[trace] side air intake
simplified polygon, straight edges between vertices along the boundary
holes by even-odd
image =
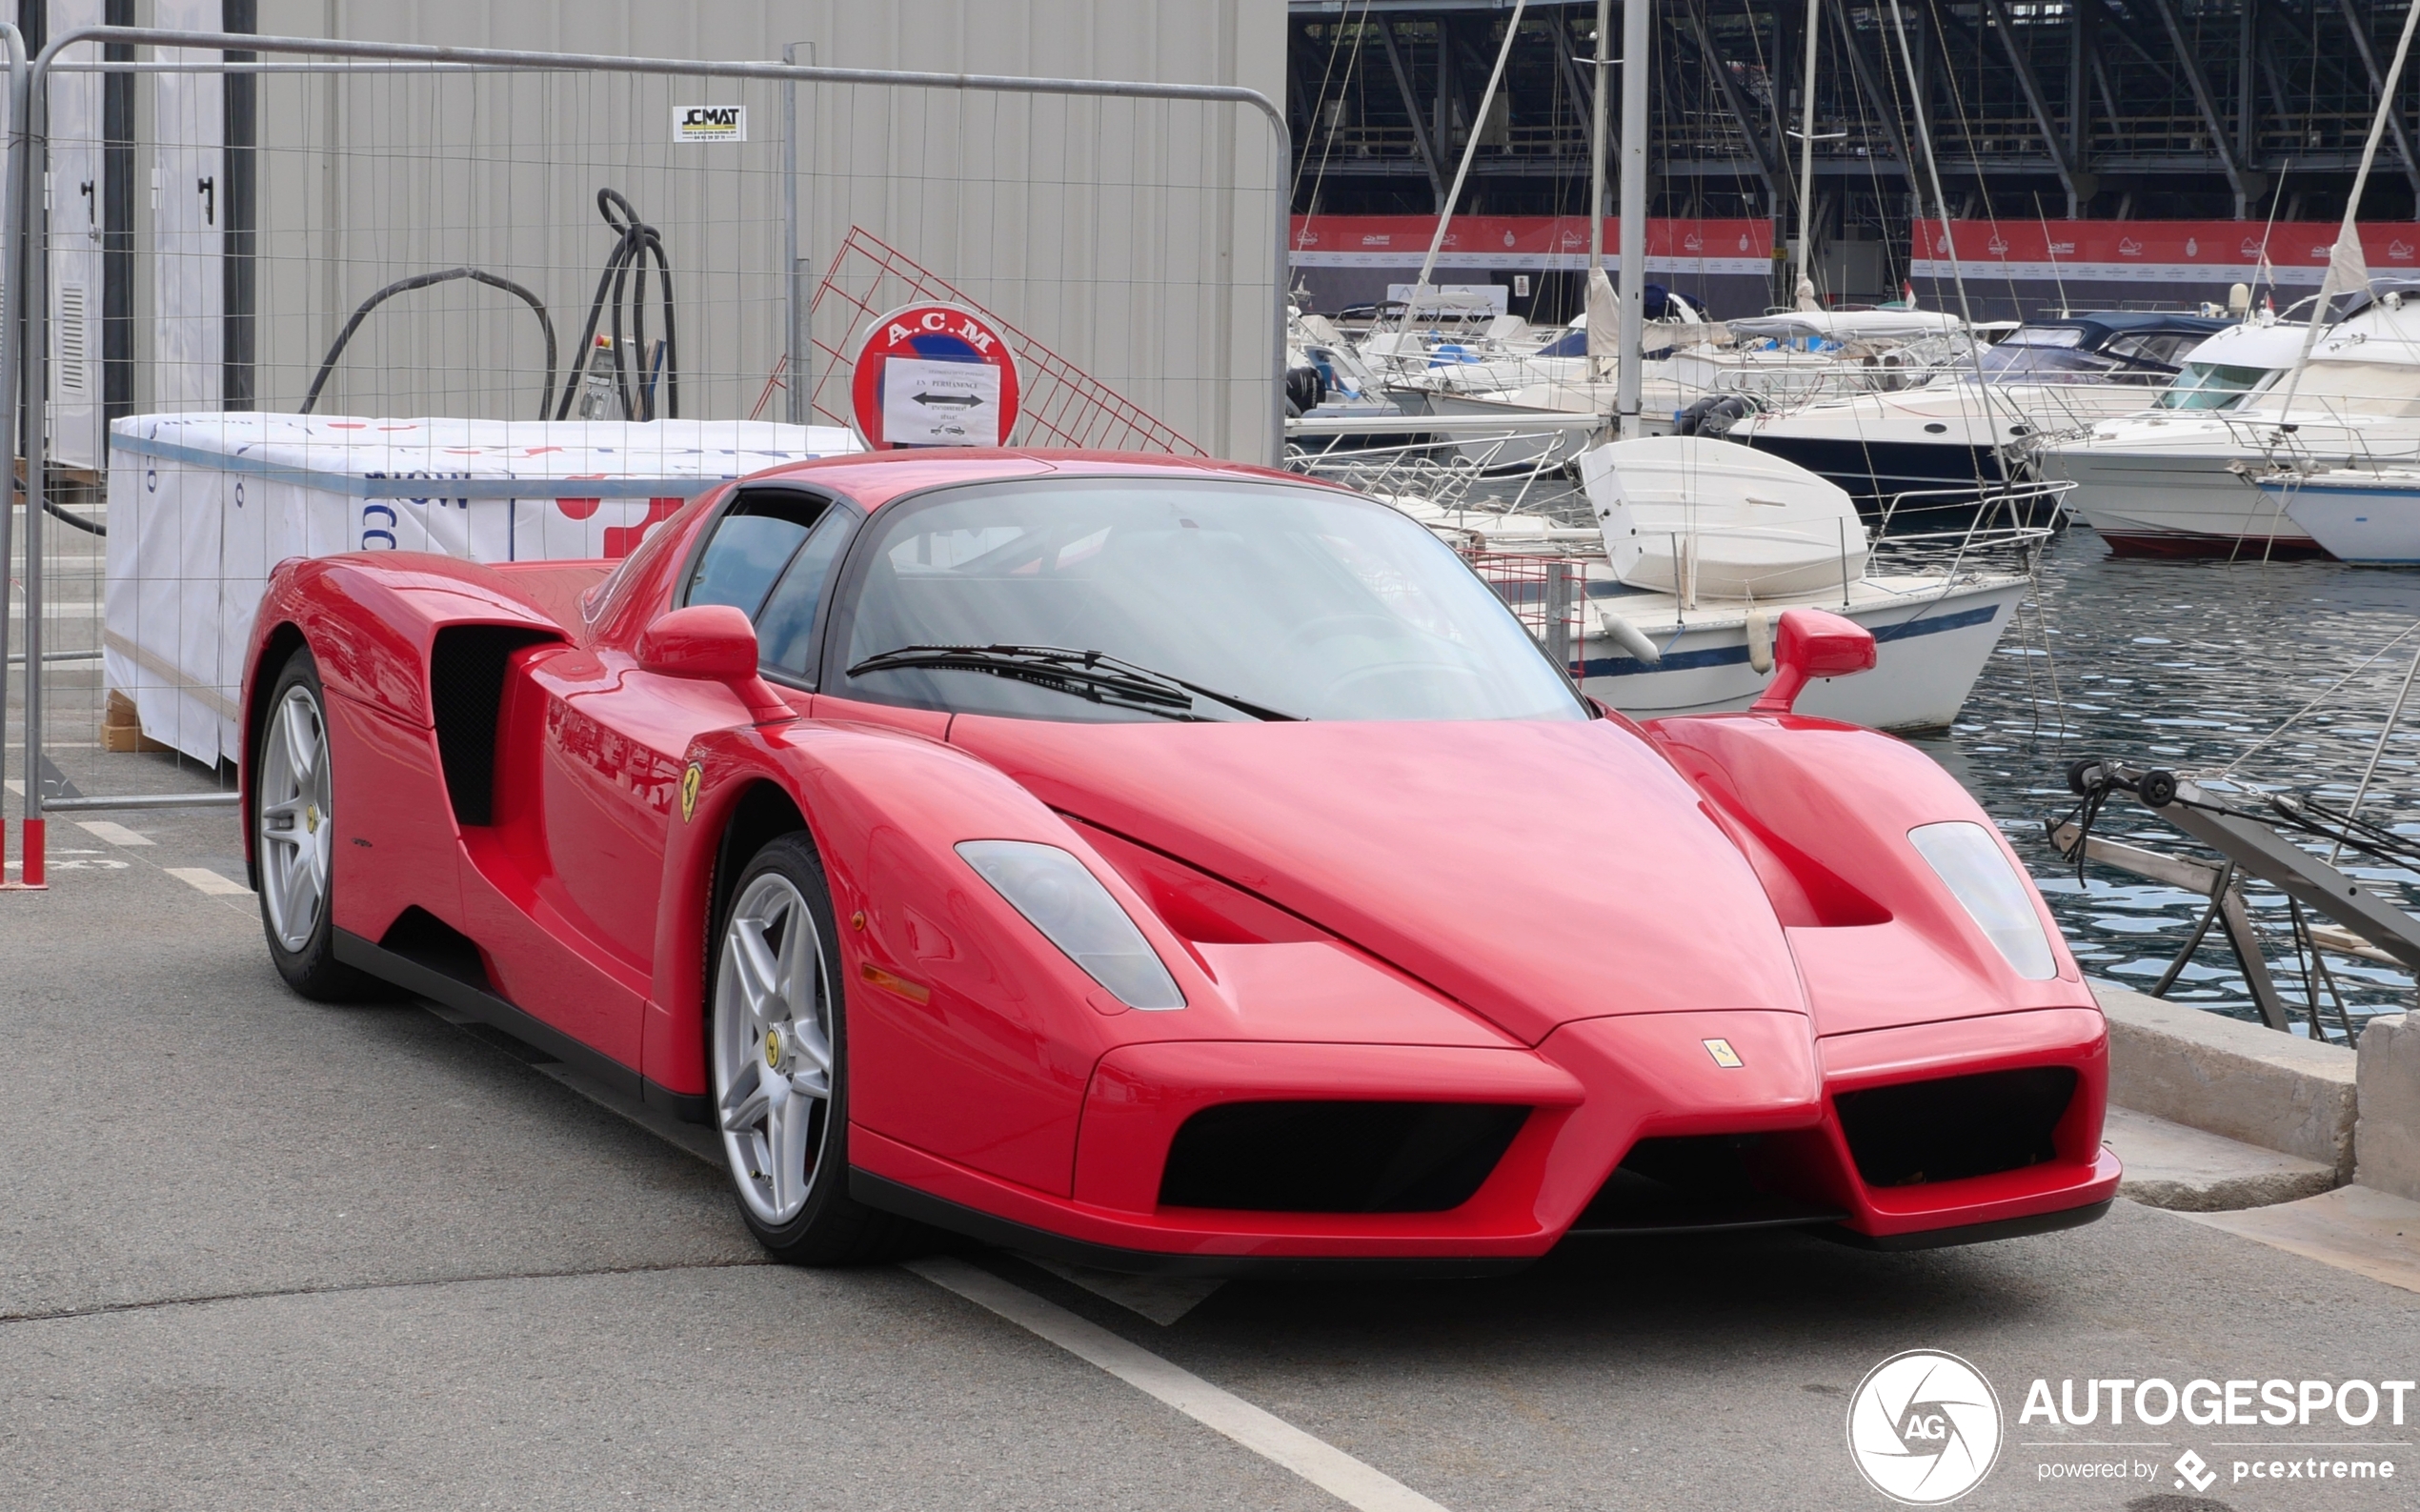
[[[487,825],[493,822],[495,743],[506,668],[510,655],[526,645],[558,638],[540,631],[516,626],[459,625],[442,627],[435,633],[430,665],[432,709],[447,793],[458,825]]]
[[[1476,1193],[1494,1168],[1530,1111],[1520,1105],[1358,1101],[1262,1101],[1220,1104],[1197,1112],[1180,1128],[1170,1150],[1159,1200],[1164,1205],[1259,1211],[1361,1213],[1438,1212],[1459,1206]]]

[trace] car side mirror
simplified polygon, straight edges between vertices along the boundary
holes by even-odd
[[[1764,694],[1750,706],[1752,714],[1778,715],[1791,713],[1794,703],[1809,680],[1851,675],[1872,669],[1877,663],[1877,643],[1871,632],[1844,616],[1826,611],[1802,608],[1785,611],[1780,617],[1775,639],[1776,676]]]
[[[641,669],[661,675],[725,683],[746,705],[757,724],[796,717],[796,711],[758,674],[758,644],[753,626],[744,613],[730,605],[696,605],[671,611],[655,618],[641,634],[635,651]]]

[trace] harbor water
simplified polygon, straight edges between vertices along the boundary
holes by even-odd
[[[2313,561],[2113,559],[2091,529],[2073,525],[2052,538],[2040,554],[2037,584],[1950,730],[1911,738],[1956,776],[1994,817],[2029,868],[2086,973],[2144,990],[2155,984],[2199,923],[2207,899],[2094,864],[2078,875],[2048,844],[2047,825],[2076,808],[2065,777],[2070,762],[2088,756],[2188,774],[2228,773],[2249,804],[2267,792],[2304,792],[2340,809],[2349,803],[2420,648],[2420,574]],[[2313,973],[2322,1031],[2339,1041],[2369,1016],[2418,1007],[2410,973],[2332,955],[2326,967],[2344,1002]],[[2420,838],[2420,679],[2403,719],[2387,738],[2361,816]],[[2256,1022],[2259,1017],[2224,931],[2214,926],[2166,995],[2170,999]],[[2272,976],[2304,1035],[2309,1032],[2305,984],[2284,894],[2251,879],[2244,893]],[[2126,795],[2114,795],[2094,826],[2096,837],[2199,857],[2215,857]],[[1484,483],[1473,496],[1585,527],[1592,517],[1577,489],[1559,479]],[[2411,911],[2420,911],[2420,874],[2347,856],[2342,868]]]
[[[2095,865],[2083,877],[2049,846],[2045,823],[2076,806],[2064,776],[2070,762],[2086,756],[2191,774],[2228,769],[2250,804],[2262,791],[2305,792],[2339,809],[2349,803],[2420,650],[2420,634],[2396,641],[2420,619],[2420,575],[2323,562],[2173,561],[2111,558],[2092,531],[2076,526],[2056,536],[2041,557],[2038,601],[2001,645],[1953,729],[1915,741],[1959,776],[1996,819],[2027,863],[2087,974],[2142,989],[2155,982],[2190,936],[2207,905],[2202,897]],[[2360,812],[2364,817],[2420,837],[2420,683],[2388,740]],[[2239,963],[2215,926],[2167,996],[2236,1018],[2258,1019]],[[2245,895],[2277,986],[2308,1034],[2304,983],[2284,895],[2254,881]],[[2356,1031],[2367,1015],[2415,1007],[2410,973],[2333,956],[2327,962]],[[2094,828],[2096,837],[2200,857],[2210,855],[2126,795],[2114,795]],[[2420,908],[2420,875],[2346,856],[2343,868],[2408,909]],[[2315,983],[2323,1029],[2341,1038],[2334,997]]]

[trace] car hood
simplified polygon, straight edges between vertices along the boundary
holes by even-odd
[[[1162,852],[1260,896],[1416,976],[1530,1044],[1565,1021],[1621,1014],[1721,1008],[1805,1009],[1785,934],[1748,862],[1713,821],[1699,795],[1639,736],[1613,720],[1101,725],[958,716],[948,740],[989,761],[1059,810]]]

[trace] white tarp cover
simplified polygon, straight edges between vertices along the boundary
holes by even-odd
[[[104,640],[107,683],[133,699],[147,735],[204,762],[238,756],[241,665],[255,610],[272,568],[284,558],[384,550],[427,551],[479,561],[617,558],[689,499],[724,482],[784,463],[860,450],[846,429],[735,421],[559,422],[214,413],[130,416],[112,423]]]
[[[1828,311],[1785,311],[1760,316],[1733,318],[1724,323],[1734,337],[1786,339],[1813,336],[1841,341],[1911,340],[1963,330],[1963,320],[1946,312],[1916,310]]]

